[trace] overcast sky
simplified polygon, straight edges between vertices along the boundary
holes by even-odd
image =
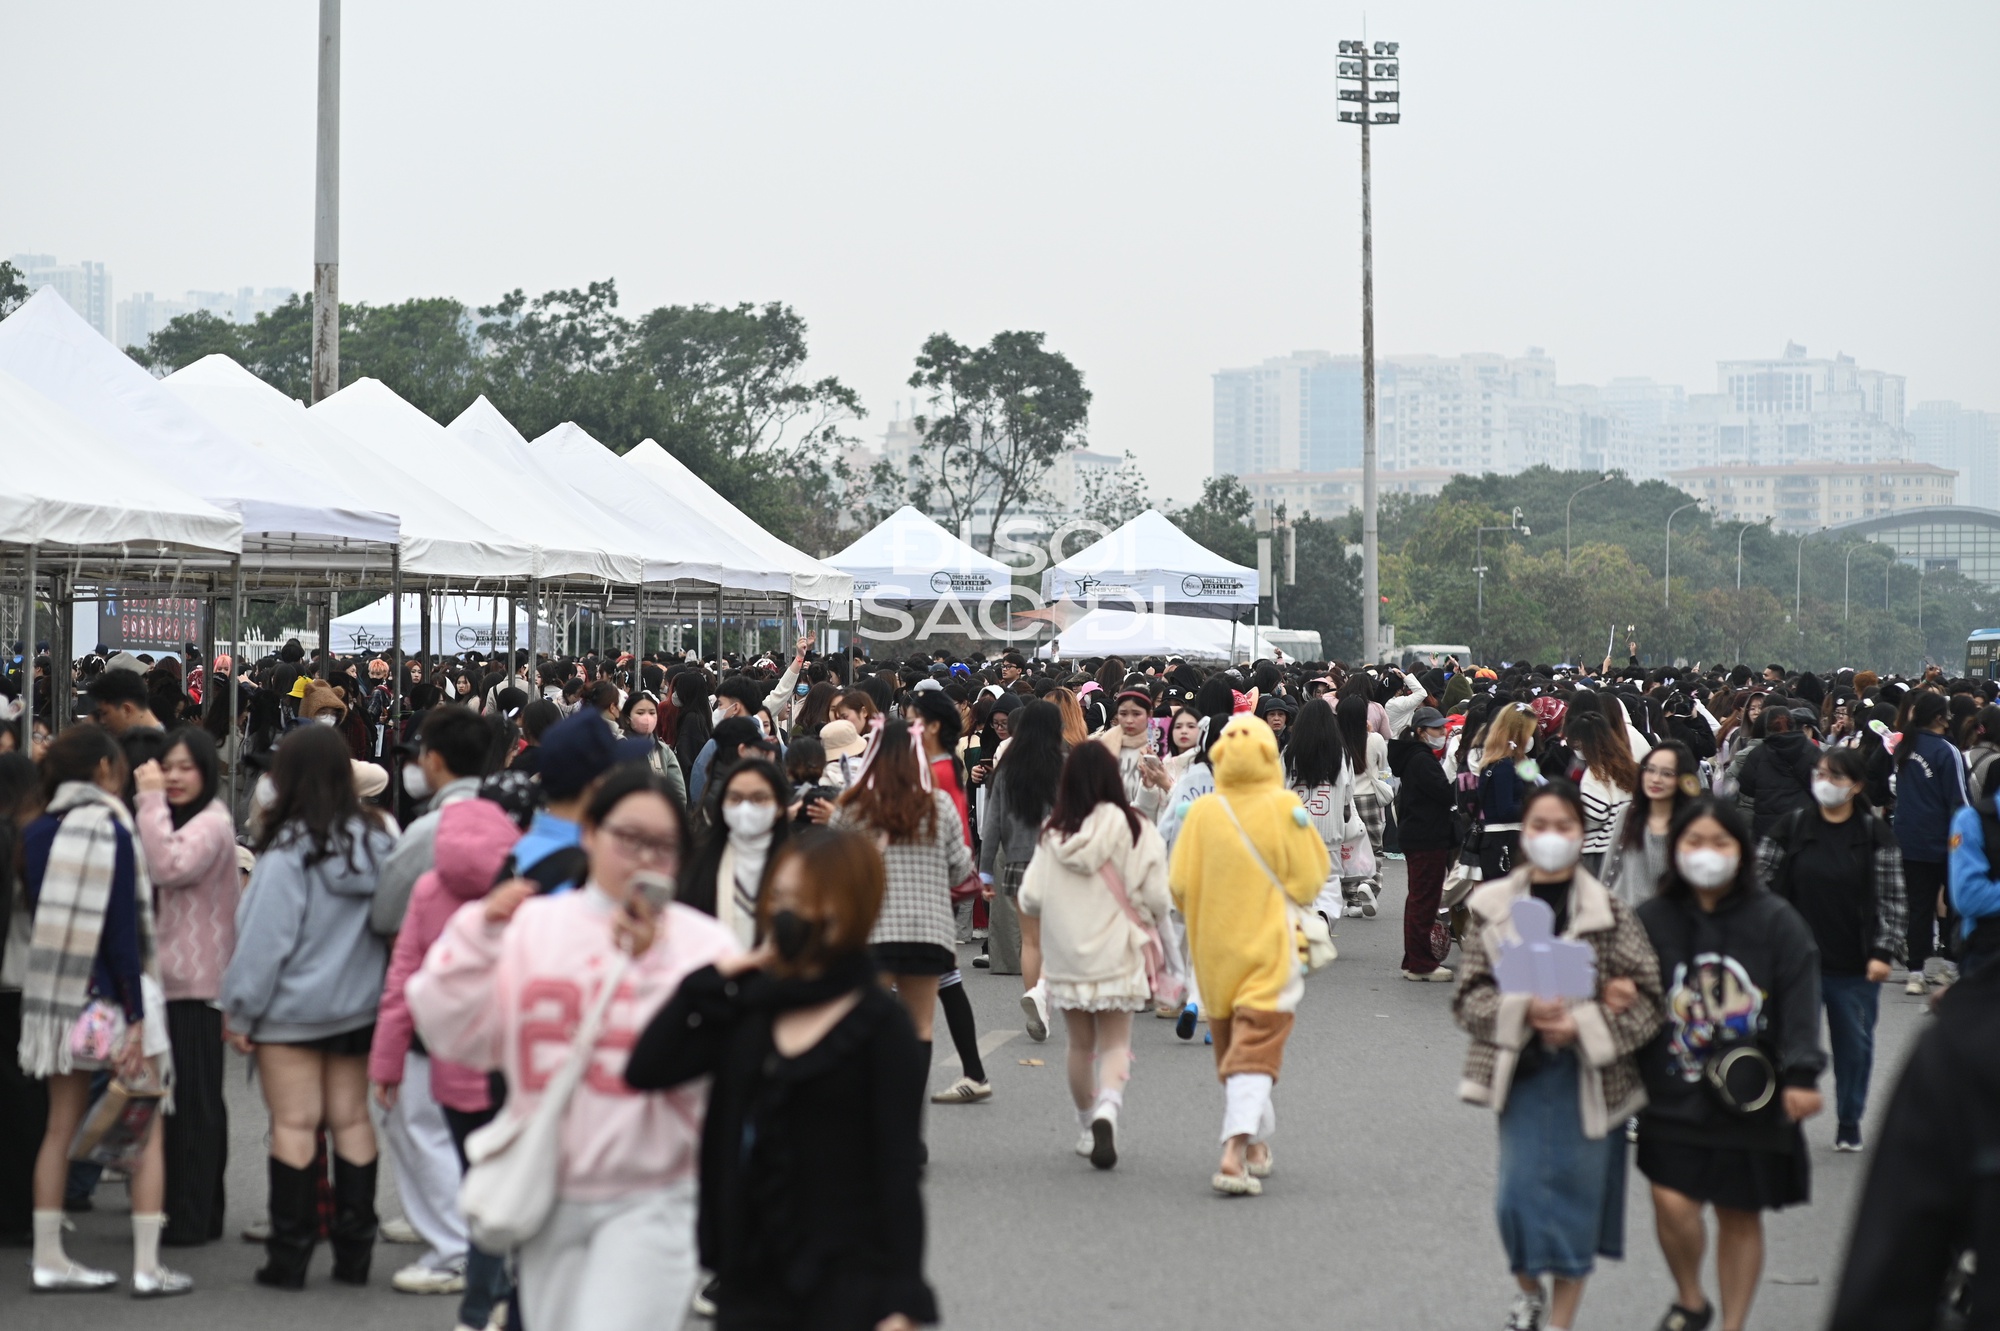
[[[1359,350],[1357,134],[1334,119],[1335,41],[1362,33],[1361,5],[1287,2],[735,3],[346,0],[341,294],[373,303],[441,293],[473,302],[615,276],[629,313],[669,302],[790,301],[809,322],[816,365],[862,392],[873,436],[896,409],[918,343],[937,329],[976,342],[1003,328],[1038,329],[1079,364],[1095,394],[1092,444],[1139,455],[1159,496],[1190,497],[1210,468],[1211,371],[1298,349]],[[1401,42],[1405,122],[1376,135],[1377,344],[1384,353],[1548,350],[1566,383],[1642,374],[1712,392],[1716,358],[1777,354],[1788,339],[1907,375],[1911,403],[1942,397],[2000,410],[2000,4],[1797,0],[1663,4],[1378,0],[1366,9],[1368,37]],[[137,291],[311,285],[315,5],[311,0],[189,0],[172,4],[13,4],[0,103],[0,255],[25,250],[107,262],[120,298]]]

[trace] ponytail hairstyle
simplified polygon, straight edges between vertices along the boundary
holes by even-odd
[[[1915,693],[1895,750],[1895,765],[1899,773],[1915,748],[1917,736],[1927,731],[1929,726],[1948,715],[1949,703],[1943,696],[1932,692],[1925,691]]]

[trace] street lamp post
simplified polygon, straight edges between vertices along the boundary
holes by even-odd
[[[1611,473],[1606,473],[1597,480],[1590,483],[1574,492],[1566,503],[1565,510],[1565,570],[1569,571],[1571,560],[1571,507],[1576,497],[1589,490],[1614,478]]]
[[[1531,528],[1521,524],[1522,510],[1517,506],[1512,509],[1509,524],[1500,526],[1481,526],[1476,529],[1476,551],[1475,555],[1477,632],[1480,640],[1475,646],[1475,656],[1484,651],[1483,606],[1483,583],[1487,568],[1483,561],[1483,537],[1486,532],[1516,531],[1525,536],[1532,536]]]
[[[1803,531],[1800,535],[1795,572],[1795,608],[1793,620],[1798,636],[1802,639],[1804,635],[1801,615],[1802,605],[1802,568],[1804,544],[1812,533]]]
[[[1740,591],[1742,587],[1742,546],[1743,538],[1749,528],[1749,524],[1745,523],[1740,527],[1736,550],[1736,588]]]
[[[1665,525],[1666,548],[1663,581],[1665,592],[1663,606],[1670,609],[1671,583],[1671,526],[1673,519],[1679,512],[1698,506],[1699,500],[1678,507],[1670,512]]]
[[[1377,412],[1374,356],[1370,126],[1400,123],[1400,105],[1398,43],[1376,41],[1371,55],[1366,42],[1357,40],[1338,43],[1337,99],[1354,107],[1338,111],[1340,122],[1360,125],[1362,224],[1362,385],[1364,418],[1362,508],[1363,521],[1362,630],[1364,660],[1371,663],[1378,658],[1380,634],[1377,467]]]
[[[1849,637],[1850,600],[1849,595],[1851,584],[1851,560],[1854,553],[1868,546],[1871,542],[1863,542],[1850,547],[1844,558],[1842,651],[1844,656],[1848,655]]]

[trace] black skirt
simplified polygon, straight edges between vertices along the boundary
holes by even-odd
[[[1700,1145],[1664,1138],[1657,1132],[1648,1133],[1642,1120],[1636,1158],[1639,1171],[1653,1183],[1700,1202],[1750,1212],[1780,1209],[1810,1201],[1810,1166],[1802,1134],[1794,1127],[1794,1147],[1788,1152],[1738,1147]]]
[[[370,1053],[376,1024],[372,1022],[366,1026],[358,1029],[308,1041],[290,1042],[294,1047],[311,1049],[330,1056],[354,1056],[367,1057]]]
[[[918,942],[892,942],[873,945],[870,950],[877,969],[887,975],[942,976],[959,967],[957,957],[951,950],[940,945]]]

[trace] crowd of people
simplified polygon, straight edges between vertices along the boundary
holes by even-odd
[[[186,1295],[194,1284],[160,1253],[224,1236],[228,1050],[252,1060],[269,1122],[260,1284],[302,1290],[321,1242],[336,1282],[370,1281],[384,1156],[421,1254],[390,1277],[398,1291],[456,1297],[459,1328],[642,1328],[683,1303],[729,1327],[908,1328],[940,1319],[924,1266],[924,1109],[992,1099],[962,966],[1017,980],[1026,1037],[1063,1030],[1078,1157],[1115,1169],[1137,1017],[1149,1012],[1211,1045],[1221,1093],[1214,1194],[1256,1198],[1274,1176],[1275,1091],[1301,1000],[1340,920],[1378,917],[1387,862],[1404,862],[1401,979],[1443,985],[1469,1043],[1459,1094],[1499,1119],[1495,1219],[1517,1291],[1508,1331],[1571,1331],[1597,1257],[1622,1257],[1629,1157],[1647,1183],[1673,1286],[1663,1331],[1742,1331],[1762,1268],[1762,1213],[1811,1199],[1804,1133],[1831,1065],[1838,1151],[1861,1151],[1881,985],[1896,978],[1940,1015],[1887,1119],[1869,1195],[1893,1193],[1879,1162],[1929,1169],[1935,1185],[1861,1212],[1837,1326],[1929,1325],[1891,1314],[1943,1298],[1981,1212],[1972,1169],[1993,1112],[1960,1107],[1941,1133],[1920,1081],[1967,1077],[2000,974],[2000,710],[1991,681],[1713,668],[1424,662],[1405,669],[1267,660],[1216,670],[1174,658],[1057,660],[944,653],[885,661],[816,653],[806,638],[786,657],[325,657],[296,644],[251,665],[95,654],[70,666],[78,714],[54,717],[48,657],[30,659],[39,711],[0,732],[0,1239],[31,1245],[35,1290],[111,1290],[121,1279],[67,1255],[64,1210],[86,1206],[103,1162],[76,1148],[113,1094],[158,1110],[117,1159],[132,1195],[133,1296]],[[929,1092],[938,1011],[961,1073]],[[546,1205],[529,1207],[519,1179],[541,1176]],[[1714,1212],[1715,1298],[1702,1279]]]

